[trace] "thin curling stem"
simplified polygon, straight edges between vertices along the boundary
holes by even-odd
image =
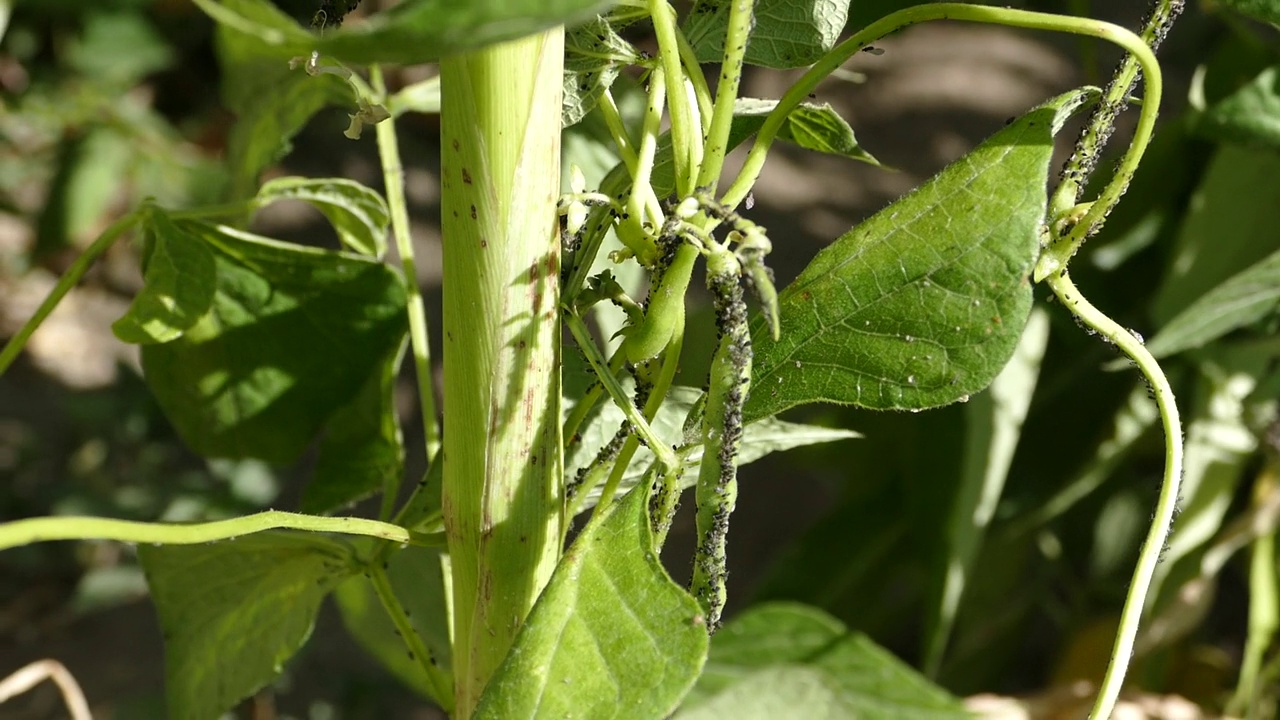
[[[1180,418],[1171,386],[1158,363],[1139,339],[1088,302],[1071,281],[1066,271],[1062,269],[1046,282],[1062,303],[1087,326],[1115,345],[1135,363],[1152,390],[1163,426],[1165,437],[1165,470],[1152,524],[1142,547],[1123,609],[1111,658],[1090,717],[1096,720],[1105,720],[1110,717],[1122,687],[1133,649],[1146,599],[1161,552],[1169,536],[1179,494],[1182,475],[1183,451]]]

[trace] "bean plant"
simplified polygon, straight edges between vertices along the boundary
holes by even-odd
[[[1224,296],[1148,344],[1085,297],[1069,274],[1075,256],[1118,206],[1153,139],[1164,86],[1155,53],[1182,9],[1182,0],[1155,0],[1137,31],[1083,17],[956,2],[910,5],[841,37],[850,3],[806,0],[697,0],[682,15],[666,0],[409,0],[357,17],[358,0],[323,0],[304,24],[264,0],[193,0],[216,25],[225,105],[238,116],[227,143],[228,186],[217,204],[172,207],[150,199],[118,219],[78,257],[34,315],[0,352],[0,372],[107,248],[128,236],[139,240],[145,284],[112,331],[138,347],[147,386],[186,444],[202,456],[291,463],[318,444],[317,462],[300,508],[197,523],[141,523],[101,517],[42,517],[0,523],[0,549],[53,540],[104,539],[135,544],[164,630],[169,716],[214,719],[272,682],[308,638],[323,599],[334,596],[352,633],[393,673],[455,718],[513,718],[818,717],[964,717],[964,709],[938,686],[824,614],[798,605],[769,605],[726,618],[728,557],[740,466],[777,450],[846,439],[854,433],[779,420],[779,413],[816,402],[919,413],[983,394],[1019,354],[1044,355],[1046,318],[1032,313],[1036,285],[1044,285],[1064,313],[1135,366],[1148,396],[1134,401],[1164,432],[1163,477],[1091,717],[1112,716],[1178,506],[1185,439],[1172,386],[1157,360],[1260,319],[1261,305],[1239,314]],[[779,288],[769,262],[787,243],[751,217],[752,191],[775,143],[875,163],[834,108],[811,99],[820,82],[905,27],[942,20],[995,25],[1104,42],[1124,53],[1109,82],[1046,98],[937,175],[828,244],[793,281]],[[439,113],[443,243],[443,395],[435,397],[424,299],[419,290],[395,117]],[[380,191],[346,178],[263,177],[304,124],[327,105],[350,113],[349,139],[376,143],[384,181]],[[286,199],[311,203],[336,230],[341,250],[318,249],[264,237],[244,229],[257,210]],[[690,285],[702,276],[715,314],[714,352],[702,387],[676,384],[689,330]],[[941,663],[977,548],[971,544],[949,566],[923,654],[928,673]],[[604,128],[616,166],[591,178],[577,165],[561,167],[563,131],[587,119]],[[696,540],[687,584],[671,577],[660,561],[680,502],[695,506]],[[413,367],[424,436],[403,438],[391,394],[404,362]],[[804,68],[780,99],[741,95],[744,67]],[[1137,122],[1113,169],[1095,173],[1118,119],[1133,104]],[[385,68],[438,62],[438,76],[389,91]],[[407,445],[419,442],[430,466],[422,478],[404,478]],[[995,506],[974,497],[972,537],[981,538]],[[1274,2],[1226,2],[1276,22]],[[347,507],[378,495],[377,518],[352,516]],[[800,693],[817,676],[840,679],[820,693]],[[656,53],[635,47],[636,28],[656,38]],[[741,169],[727,173],[726,156],[745,147]],[[1053,168],[1055,147],[1073,150],[1062,169]],[[1073,120],[1084,128],[1075,139],[1058,137]]]

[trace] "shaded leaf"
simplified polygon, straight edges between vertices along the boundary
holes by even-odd
[[[1039,309],[1033,311],[1012,359],[993,381],[988,391],[978,394],[965,408],[965,449],[961,475],[948,510],[938,566],[932,576],[940,580],[930,603],[932,610],[927,622],[924,650],[924,668],[933,678],[940,666],[973,568],[1001,498],[1030,404],[1035,391],[1049,337],[1049,321],[1046,311]]]
[[[1033,297],[1028,275],[1039,251],[1039,236],[1047,200],[1046,186],[1054,133],[1089,96],[1084,90],[1062,95],[1012,123],[931,180],[841,237],[823,251],[780,296],[781,339],[773,342],[758,315],[752,323],[755,352],[755,377],[745,413],[749,419],[764,417],[801,404],[826,401],[879,409],[919,409],[948,404],[986,387],[1010,357],[1028,317]]]
[[[958,702],[862,634],[849,631],[837,620],[816,609],[788,602],[753,607],[723,627],[715,636],[705,670],[676,720],[698,720],[730,717],[739,720],[763,720],[774,717],[889,719],[907,718],[934,719],[970,717]]]
[[[243,198],[254,195],[261,171],[289,152],[291,138],[322,108],[332,105],[356,108],[357,99],[349,83],[332,74],[309,75],[300,67],[290,68],[291,53],[274,45],[288,37],[305,44],[310,42],[311,35],[269,3],[258,0],[198,0],[198,5],[220,23],[215,37],[218,57],[223,75],[222,96],[225,106],[238,117],[227,139],[226,161],[232,172],[230,197]]]
[[[1251,81],[1224,99],[1211,106],[1196,118],[1196,130],[1216,139],[1271,148],[1280,148],[1280,66],[1273,66],[1264,70]]]
[[[356,569],[350,546],[341,541],[312,534],[264,532],[214,544],[137,548],[165,636],[168,715],[189,720],[214,720],[278,676],[284,663],[305,643],[313,627],[320,602],[331,589]]]
[[[1273,23],[1280,24],[1280,0],[1220,0],[1222,4],[1258,19]]]
[[[352,400],[405,334],[405,290],[400,274],[379,263],[360,256],[281,243],[224,227],[189,221],[175,221],[176,226],[201,238],[213,251],[217,269],[217,288],[211,310],[176,341],[143,347],[142,362],[146,378],[157,400],[184,440],[196,451],[208,456],[251,457],[279,463],[293,462],[335,412]]]
[[[1280,249],[1280,235],[1273,230],[1280,222],[1280,183],[1273,182],[1280,174],[1280,155],[1224,144],[1218,149],[1186,206],[1179,234],[1160,287],[1150,301],[1150,312],[1157,325],[1163,326],[1212,289]]]
[[[342,178],[318,178],[283,177],[269,181],[260,188],[255,199],[255,206],[261,207],[279,200],[299,200],[311,204],[323,213],[333,226],[343,245],[350,250],[380,259],[386,254],[386,235],[389,224],[388,208],[385,201],[379,193],[355,181]]]
[[[473,717],[477,720],[518,720],[522,718],[561,718],[565,716],[637,720],[668,717],[696,679],[706,657],[708,639],[697,601],[668,577],[653,548],[645,492],[632,491],[593,520],[565,554],[520,631],[506,659],[489,682]]]
[[[800,67],[813,64],[832,48],[844,27],[850,3],[846,0],[757,0],[754,10],[754,23],[745,55],[745,63],[778,69]],[[722,61],[730,8],[733,0],[699,0],[691,10],[684,24],[684,31],[700,62],[709,63]]]
[[[397,597],[437,664],[446,669],[450,664],[449,631],[440,554],[439,549],[410,546],[390,554],[387,573]],[[403,683],[425,697],[440,701],[431,695],[429,683],[420,663],[408,656],[404,640],[399,635],[367,578],[351,577],[336,588],[334,595],[345,627],[357,642]]]
[[[146,255],[144,271],[144,285],[125,314],[112,325],[113,332],[121,341],[138,344],[165,343],[175,339],[197,322],[208,312],[214,298],[216,275],[214,255],[201,238],[179,228],[162,213],[151,213],[148,217],[151,233],[150,251]]]
[[[314,514],[327,513],[352,504],[390,486],[403,474],[404,448],[399,418],[394,401],[395,382],[405,346],[403,340],[400,347],[393,350],[370,376],[352,402],[336,411],[326,428],[320,445],[315,474],[303,491],[300,506],[302,512]]]
[[[1200,347],[1237,329],[1244,327],[1275,313],[1280,304],[1280,252],[1276,252],[1256,264],[1225,281],[1196,300],[1168,322],[1147,345],[1147,349],[1157,358],[1172,355],[1188,349]]]

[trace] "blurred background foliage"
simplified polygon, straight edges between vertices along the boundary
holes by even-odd
[[[1046,346],[1016,361],[1000,380],[1007,390],[926,414],[886,414],[828,407],[798,411],[799,419],[858,430],[866,438],[767,458],[746,473],[732,540],[732,611],[764,599],[796,599],[825,609],[930,673],[952,692],[1035,695],[1043,716],[1086,706],[1072,682],[1099,678],[1164,465],[1161,437],[1145,388],[1109,348],[1080,330],[1041,293]],[[1162,349],[1185,415],[1187,467],[1180,517],[1161,566],[1133,674],[1135,686],[1156,696],[1183,697],[1208,714],[1274,718],[1280,680],[1280,605],[1274,544],[1280,501],[1277,473],[1280,317],[1280,41],[1274,30],[1212,2],[1194,2],[1164,48],[1171,98],[1156,140],[1125,200],[1075,263],[1076,282],[1103,308]],[[9,337],[31,313],[63,269],[110,221],[149,196],[170,209],[219,201],[232,181],[221,161],[234,116],[225,108],[212,24],[185,0],[42,0],[18,4],[0,46],[0,336]],[[294,468],[201,459],[183,448],[138,378],[136,357],[109,332],[140,285],[135,246],[119,244],[33,339],[23,360],[0,379],[0,520],[65,512],[169,520],[211,519],[268,507],[296,509],[313,457]],[[122,717],[157,717],[159,635],[147,613],[113,614],[146,594],[131,549],[101,543],[37,545],[0,555],[0,674],[59,649],[96,703]],[[353,651],[331,616],[277,689],[283,713],[299,717],[407,717],[414,697]],[[401,118],[417,240],[426,250],[420,277],[435,316],[439,283],[434,118],[411,114]],[[345,108],[318,113],[271,174],[347,175],[378,186],[372,143],[343,140]],[[824,209],[789,201],[781,178],[765,175],[753,218],[794,234],[794,249],[775,240],[785,282],[828,240],[803,218]],[[876,93],[874,68],[855,89],[847,116],[869,149],[914,182],[952,157],[923,153],[914,120],[879,136],[860,125],[858,99]],[[616,162],[590,116],[566,136],[566,158],[597,178]],[[1050,37],[1077,70],[1072,82],[1103,83],[1115,58],[1107,49]],[[686,351],[684,383],[701,386],[714,335],[705,303],[700,299]],[[329,243],[313,215],[285,210],[258,219],[259,231],[302,242]],[[1137,23],[1143,2],[1046,1],[1017,5]],[[851,5],[850,30],[910,2],[869,0]],[[808,178],[820,184],[894,182],[892,171],[862,167],[852,176]],[[45,717],[55,704],[39,694],[5,708],[5,717]],[[961,125],[940,100],[924,126],[932,138]],[[993,105],[962,138],[970,147],[1004,120]],[[104,625],[117,628],[110,662],[90,642]],[[304,24],[315,10],[310,0],[278,3]],[[877,208],[866,200],[838,210],[848,224]],[[411,68],[390,76],[393,88],[423,78],[431,69]],[[413,433],[413,389],[406,385],[401,409]],[[647,48],[646,27],[632,27],[628,39]],[[673,576],[684,578],[688,558],[672,557]],[[759,72],[748,87],[771,87]],[[408,472],[421,472],[420,447]],[[116,665],[152,669],[120,674]]]

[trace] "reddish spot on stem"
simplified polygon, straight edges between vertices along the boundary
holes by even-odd
[[[477,209],[474,204],[470,206],[470,215],[471,219],[476,220],[477,218]]]
[[[460,143],[458,139],[453,139],[451,143],[453,150],[458,151],[460,150]]]
[[[461,172],[463,181],[464,183],[469,185],[472,184],[472,180],[471,176],[469,172],[466,168],[462,168]]]

